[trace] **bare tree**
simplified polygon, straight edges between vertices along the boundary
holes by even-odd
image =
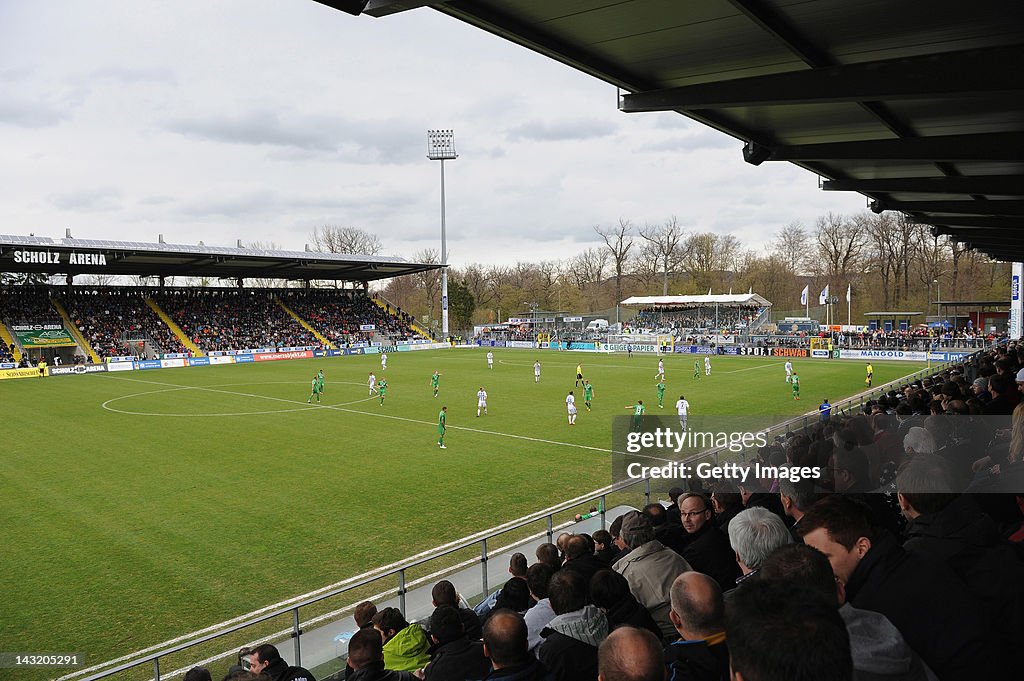
[[[639,284],[644,293],[654,293],[652,283],[660,274],[661,265],[656,247],[646,240],[639,244],[639,249],[631,259],[629,270],[633,279]]]
[[[660,225],[654,226],[647,225],[639,230],[640,236],[646,241],[645,250],[648,256],[653,256],[663,275],[662,295],[668,295],[668,284],[670,275],[674,274],[682,254],[682,247],[684,240],[684,232],[678,222],[677,217],[673,215]]]
[[[100,273],[86,275],[83,284],[90,286],[109,286],[114,284],[116,277],[113,275],[101,273]]]
[[[590,248],[580,253],[570,261],[567,275],[581,294],[582,298],[586,301],[589,313],[595,311],[598,307],[602,285],[608,265],[609,257],[608,250],[601,248]]]
[[[905,300],[910,294],[910,272],[913,259],[913,240],[915,229],[917,225],[911,222],[904,213],[897,213],[895,217],[896,229],[899,246],[897,260],[902,281],[902,296]]]
[[[556,295],[559,291],[559,287],[562,271],[561,263],[557,261],[547,260],[537,264],[535,277],[537,293],[541,303],[546,309],[560,306]]]
[[[264,288],[287,287],[287,281],[279,278],[265,277],[248,278],[246,281],[258,288]],[[278,251],[282,249],[281,245],[272,241],[262,241],[258,240],[247,243],[246,247],[250,249],[257,250]]]
[[[721,283],[723,274],[733,269],[740,252],[739,240],[731,235],[722,235],[711,232],[692,234],[685,240],[683,248],[685,255],[683,268],[691,277],[699,291],[705,287],[713,288],[715,283]]]
[[[816,220],[815,237],[819,260],[824,269],[819,273],[828,278],[848,278],[862,271],[864,254],[867,243],[867,236],[861,226],[854,221],[830,212]]]
[[[927,225],[916,225],[913,235],[912,247],[918,267],[918,276],[921,283],[929,287],[933,281],[938,280],[945,267],[945,260],[944,253],[946,237],[934,236]]]
[[[899,258],[903,256],[896,222],[887,212],[878,215],[862,214],[855,217],[854,221],[867,236],[869,241],[871,267],[881,285],[883,309],[891,309],[890,304],[894,305],[898,297],[900,273]],[[895,283],[896,290],[892,291]]]
[[[746,250],[737,259],[737,266],[739,277],[739,282],[765,298],[772,301],[793,300],[796,280],[791,270],[791,262],[778,252],[768,254],[764,256],[753,250]]]
[[[461,271],[460,275],[463,282],[475,300],[478,309],[485,309],[489,307],[493,297],[493,293],[490,289],[488,282],[488,276],[484,266],[477,264],[470,264]]]
[[[440,270],[434,269],[416,274],[425,296],[425,303],[427,312],[431,320],[435,320],[435,310],[439,308],[441,277]],[[413,261],[421,263],[434,264],[439,263],[438,250],[431,248],[424,248],[413,255]]]
[[[633,227],[630,221],[620,217],[618,225],[606,228],[595,226],[595,231],[603,239],[612,263],[615,275],[615,305],[618,305],[622,298],[622,283],[629,259],[629,253],[633,245]]]
[[[334,225],[323,225],[315,228],[311,236],[314,250],[321,252],[364,255],[379,255],[383,247],[377,236],[355,227],[346,227]]]
[[[809,237],[806,230],[800,222],[792,222],[777,233],[773,246],[773,251],[783,262],[791,273],[799,274],[806,271],[809,251]]]

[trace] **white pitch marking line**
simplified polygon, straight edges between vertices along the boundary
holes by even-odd
[[[571,447],[606,453],[616,453],[612,450],[573,443],[568,443],[544,439],[460,426],[446,426],[450,429],[466,431],[555,445]],[[208,387],[181,386],[176,384],[118,377],[109,377],[119,380],[165,386],[178,389],[194,389],[233,395],[260,398],[292,404],[302,404],[297,401],[269,396],[221,390]],[[319,409],[331,409],[343,412],[383,418],[431,426],[437,426],[432,422],[390,415],[344,408],[336,405],[320,405]]]
[[[631,369],[640,368],[647,370],[647,366],[641,366],[637,364],[631,365],[620,365],[596,363],[590,366],[598,368],[616,368]],[[718,371],[719,374],[727,374],[743,372],[767,367],[778,366],[780,362],[773,362],[773,363],[733,370],[725,371]],[[532,363],[524,362],[502,360],[498,360],[498,363],[510,366],[515,366],[532,367]],[[542,364],[542,367],[573,367],[573,364],[554,363]],[[722,356],[725,357],[735,357],[733,356]],[[690,355],[694,357],[700,355]]]
[[[753,370],[761,368],[778,366],[778,361],[773,363],[760,365],[746,368],[727,371],[722,371],[718,373],[728,374],[736,373]]]
[[[116,397],[102,403],[101,408],[116,413],[131,415],[163,417],[223,417],[261,415],[291,413],[305,410],[309,406],[290,409],[229,413],[167,413],[137,412],[118,409],[108,406],[112,403],[122,400],[145,395],[171,392],[179,390],[191,390],[200,389],[195,386],[182,386],[180,387],[149,391]],[[241,385],[296,384],[296,381],[272,381],[270,382],[216,384],[205,388],[223,387]],[[345,406],[375,399],[375,395],[361,399],[327,406]],[[333,381],[334,384],[363,385],[359,383],[344,381]],[[121,379],[136,382],[147,382],[134,379]],[[244,395],[241,393],[229,393],[233,394]]]

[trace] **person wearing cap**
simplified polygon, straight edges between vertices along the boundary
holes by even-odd
[[[418,624],[410,624],[396,607],[387,607],[377,613],[372,619],[374,629],[379,633],[383,641],[382,653],[386,669],[400,671],[414,671],[423,668],[430,660],[428,651],[430,644],[422,627]]]
[[[482,679],[490,670],[490,664],[483,651],[482,643],[469,641],[465,635],[461,618],[458,610],[450,605],[439,605],[430,617],[429,628],[429,636],[432,643],[430,663],[423,669],[423,678],[427,681],[445,681],[451,679]]]
[[[649,518],[638,511],[631,511],[623,516],[621,538],[630,552],[613,564],[613,569],[624,576],[630,584],[630,588],[637,600],[649,610],[664,637],[671,638],[675,630],[669,618],[671,585],[678,575],[691,569],[689,563],[678,554],[665,546],[655,538],[655,530]]]
[[[988,379],[984,377],[977,377],[972,384],[972,392],[975,398],[983,403],[987,403],[991,399],[991,395],[988,391]]]

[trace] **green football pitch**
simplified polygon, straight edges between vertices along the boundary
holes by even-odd
[[[0,573],[0,649],[11,651],[82,651],[95,664],[309,591],[607,485],[612,417],[628,414],[623,408],[641,398],[654,414],[657,357],[499,350],[489,371],[483,349],[393,353],[383,373],[378,355],[61,377],[0,382],[7,431],[0,470],[0,516],[4,527],[3,569]],[[693,356],[667,356],[666,414],[682,392],[696,414],[760,414],[786,416],[808,412],[825,396],[835,400],[864,390],[864,365],[858,362],[797,360],[804,401],[793,402],[780,357],[715,357],[712,377],[693,380]],[[577,361],[594,386],[594,411],[588,412],[577,389],[578,425],[567,426],[565,396],[574,384]],[[876,386],[921,368],[908,362],[874,362]],[[371,370],[391,383],[385,404],[368,395],[367,378]],[[309,405],[310,379],[322,367],[327,378],[322,403]],[[446,450],[436,445],[438,412],[448,405]],[[488,393],[488,415],[476,418],[476,392],[482,386]],[[439,398],[432,397],[430,375],[441,371]],[[542,382],[534,383],[533,360],[542,361]]]

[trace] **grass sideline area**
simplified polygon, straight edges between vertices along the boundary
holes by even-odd
[[[488,371],[484,349],[392,353],[384,373],[377,355],[3,381],[0,386],[9,431],[0,476],[0,513],[6,529],[0,596],[5,604],[0,640],[7,651],[81,651],[92,665],[320,587],[609,484],[611,417],[629,414],[623,408],[641,398],[654,414],[657,356],[496,350],[494,369]],[[802,402],[793,402],[781,358],[714,356],[712,377],[692,378],[695,355],[666,356],[666,415],[682,392],[695,414],[800,414],[813,409],[824,396],[834,401],[864,390],[864,362],[795,359],[802,385]],[[921,363],[874,361],[876,386],[921,369]],[[588,413],[574,381],[578,361],[594,386],[594,410]],[[386,376],[390,386],[384,406],[367,394],[368,372]],[[322,405],[307,405],[311,378],[322,367],[327,378]],[[564,396],[574,389],[580,411],[576,427],[567,426]],[[448,405],[446,450],[437,449],[437,420],[441,405]],[[481,385],[488,391],[488,416],[476,418],[476,392]],[[431,397],[430,376],[440,370],[440,397]],[[534,384],[533,360],[543,363],[541,384]],[[71,670],[51,670],[52,678]]]

